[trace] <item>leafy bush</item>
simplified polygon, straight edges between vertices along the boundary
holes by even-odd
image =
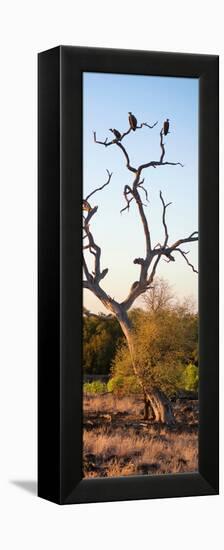
[[[85,393],[100,394],[107,392],[107,384],[99,380],[95,380],[95,381],[87,383],[88,382],[84,383],[83,389]]]
[[[147,387],[154,386],[161,390],[168,396],[173,396],[182,390],[189,391],[197,391],[198,385],[198,371],[197,367],[198,355],[198,315],[190,308],[189,304],[184,302],[183,304],[172,304],[172,307],[152,307],[147,310],[138,308],[131,310],[129,314],[130,320],[133,327],[132,336],[136,368]],[[84,392],[99,394],[108,391],[116,395],[127,396],[141,391],[138,379],[134,374],[129,350],[124,336],[117,320],[110,315],[93,315],[85,310],[83,320],[83,365],[85,374],[95,374],[97,378],[102,374],[110,374],[111,377],[107,385],[99,380],[84,385]]]
[[[123,338],[120,326],[116,319],[110,316],[106,316],[102,314],[98,315],[93,315],[84,315],[83,320],[83,368],[85,374],[109,374],[110,370],[116,351],[116,347]]]
[[[198,371],[198,367],[192,364],[190,364],[185,367],[182,378],[183,386],[184,389],[188,391],[198,391],[199,376]]]
[[[108,392],[110,392],[120,397],[129,395],[139,393],[140,389],[141,389],[137,379],[136,376],[132,375],[126,376],[120,375],[119,375],[112,377],[108,382],[107,386]]]
[[[169,398],[173,397],[177,394],[179,390],[183,389],[183,374],[185,370],[185,366],[181,363],[176,362],[166,363],[165,362],[155,366],[153,372],[153,380],[155,385],[166,394]]]
[[[166,311],[164,310],[152,314],[139,310],[132,312],[132,323],[134,320],[133,342],[134,346],[136,367],[147,388],[153,386],[159,388],[169,397],[175,396],[180,390],[187,389],[196,389],[198,380],[195,376],[198,372],[190,368],[186,369],[186,365],[193,364],[192,357],[197,344],[197,316],[188,312],[184,307]],[[112,384],[113,390],[125,395],[129,394],[140,389],[137,379],[133,387],[131,380],[136,380],[133,371],[129,349],[125,342],[117,347],[117,351],[113,361],[111,370],[112,378],[110,384]]]

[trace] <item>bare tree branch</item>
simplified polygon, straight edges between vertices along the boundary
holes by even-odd
[[[165,203],[162,194],[161,190],[160,192],[160,198],[163,205],[163,211],[162,220],[164,228],[165,234],[165,238],[163,246],[165,248],[167,244],[169,238],[167,226],[166,221],[166,217],[165,219],[166,213],[166,208],[173,203],[170,202],[166,204]]]
[[[137,168],[136,168],[131,165],[129,156],[126,149],[123,144],[121,144],[122,139],[132,131],[131,127],[127,131],[123,133],[120,139],[114,139],[109,142],[107,138],[103,141],[97,139],[95,130],[93,133],[95,143],[103,145],[106,147],[116,144],[122,151],[126,159],[126,165],[129,170],[135,173],[141,174],[142,170],[150,167],[154,167],[168,165],[174,166],[178,165],[183,166],[180,162],[167,162],[169,161],[163,162],[165,154],[165,148],[163,140],[163,129],[161,129],[160,134],[160,144],[162,151],[159,161],[152,161],[142,164]],[[143,123],[139,126],[135,127],[139,129],[146,126],[153,129],[157,122],[151,126],[147,123]]]
[[[151,262],[153,257],[152,253],[151,240],[150,232],[148,222],[145,214],[143,205],[138,189],[142,182],[140,182],[140,173],[137,173],[135,178],[131,189],[132,197],[135,201],[137,206],[142,224],[145,238],[146,249],[146,253],[145,258],[135,258],[133,263],[140,265],[140,269],[139,280],[132,285],[128,295],[126,299],[121,304],[125,311],[129,309],[136,299],[139,296],[147,290],[148,286],[147,275],[149,266]]]
[[[94,280],[95,282],[99,282],[102,278],[102,274],[100,268],[101,249],[95,242],[92,234],[90,230],[88,222],[84,224],[84,229],[88,238],[89,244],[84,249],[88,248],[91,254],[93,254],[94,258],[94,262],[95,268],[94,266],[95,271],[93,272]],[[85,269],[85,274],[88,281],[89,281],[89,276],[88,278],[87,274]],[[92,275],[89,274],[92,279]],[[84,262],[84,267],[85,265],[85,260]]]
[[[94,136],[94,141],[105,146],[109,146],[119,141],[120,142],[129,134],[131,133],[132,129],[130,126],[127,131],[124,131],[119,139],[113,138],[113,140],[108,141],[108,138],[107,138],[103,141],[101,141],[97,140],[96,135],[96,131],[93,132]],[[157,121],[152,125],[151,125],[146,122],[141,123],[139,126],[136,126],[136,129],[142,129],[144,126],[150,128],[148,129],[153,129],[158,123],[158,121]]]
[[[130,163],[129,155],[128,154],[124,146],[118,141],[116,141],[116,145],[121,149],[126,159],[126,165],[129,170],[134,173],[137,173],[137,169],[133,167]]]
[[[131,133],[132,129],[131,127],[118,138],[113,139],[109,141],[107,137],[104,141],[97,139],[95,130],[94,133],[94,142],[106,146],[115,145],[120,148],[125,158],[127,169],[135,174],[132,185],[125,185],[123,193],[126,203],[125,207],[119,212],[123,212],[130,209],[130,204],[134,201],[137,207],[142,224],[145,240],[146,249],[144,258],[135,258],[134,263],[140,266],[139,279],[133,283],[126,299],[120,304],[108,297],[104,298],[110,301],[109,309],[118,309],[120,305],[124,311],[128,310],[137,298],[149,288],[155,276],[158,264],[162,256],[166,257],[167,261],[176,261],[172,254],[176,250],[182,254],[189,266],[196,271],[186,257],[186,253],[179,248],[182,243],[198,241],[197,232],[192,233],[188,238],[180,239],[170,246],[168,246],[169,235],[166,220],[166,209],[171,203],[166,204],[160,190],[160,198],[163,207],[162,220],[164,231],[164,241],[162,246],[159,244],[152,249],[149,224],[145,214],[144,207],[140,194],[140,190],[144,191],[147,202],[148,202],[148,194],[147,190],[143,185],[144,179],[141,180],[141,172],[146,168],[169,165],[174,166],[178,165],[183,166],[180,162],[176,162],[164,161],[165,153],[164,134],[163,127],[160,132],[160,142],[161,154],[159,160],[152,160],[146,163],[142,164],[137,168],[132,166],[129,155],[126,148],[121,142],[127,135]],[[108,269],[101,270],[100,265],[101,249],[95,242],[89,227],[90,220],[97,210],[97,206],[89,211],[87,216],[84,221],[84,232],[88,239],[88,243],[84,248],[94,255],[94,259],[95,271],[89,275],[93,280],[89,283],[96,285],[94,292],[99,294],[102,290],[98,283],[106,276]],[[112,175],[107,169],[108,179],[105,184],[91,192],[86,198],[87,201],[95,192],[102,190],[109,183]],[[135,129],[140,129],[144,127],[154,128],[157,122],[151,126],[147,123],[142,123]],[[151,272],[149,274],[149,268],[153,261]],[[113,301],[113,307],[110,305]]]
[[[141,174],[143,170],[150,167],[183,165],[179,162],[173,162],[165,161],[165,147],[163,138],[168,129],[165,125],[167,120],[160,132],[160,144],[161,152],[159,160],[152,160],[142,164],[136,168],[131,163],[128,152],[121,141],[133,130],[146,126],[153,129],[157,122],[151,126],[146,122],[136,127],[137,122],[133,114],[130,120],[131,127],[122,134],[116,129],[111,130],[116,139],[109,141],[107,137],[104,141],[98,140],[94,131],[94,142],[106,146],[116,145],[122,152],[126,162],[127,169],[135,175],[132,185],[125,185],[123,193],[126,204],[122,211],[129,210],[131,203],[136,205],[143,229],[145,241],[145,257],[135,258],[133,263],[139,266],[139,278],[133,283],[125,300],[120,303],[106,293],[100,286],[100,281],[106,276],[108,268],[101,270],[100,262],[101,256],[101,248],[96,244],[90,229],[90,222],[97,211],[97,205],[92,209],[87,200],[96,192],[102,190],[110,181],[112,174],[108,173],[108,178],[107,182],[90,193],[84,202],[83,209],[88,212],[83,221],[84,241],[84,251],[88,251],[93,255],[95,270],[91,275],[84,257],[83,268],[86,280],[83,281],[83,287],[91,290],[101,302],[118,320],[128,343],[133,369],[141,385],[147,407],[149,403],[152,408],[156,418],[164,422],[174,423],[174,418],[169,403],[156,388],[148,388],[138,369],[138,361],[136,361],[131,322],[127,312],[139,296],[147,291],[152,283],[161,257],[165,256],[168,261],[174,261],[173,252],[179,252],[195,273],[195,267],[188,261],[187,254],[180,247],[183,243],[198,241],[198,233],[194,232],[188,237],[177,241],[168,247],[169,234],[166,219],[166,210],[171,203],[166,204],[160,190],[160,199],[163,207],[162,220],[164,231],[164,241],[162,247],[159,243],[152,249],[149,223],[145,213],[140,191],[144,191],[148,203],[148,194],[141,179]]]
[[[193,264],[190,263],[186,255],[190,252],[186,252],[178,248],[177,248],[175,249],[174,250],[175,253],[176,251],[181,253],[181,254],[184,258],[189,267],[191,267],[191,268],[194,273],[198,273],[198,272],[193,265]]]
[[[166,221],[166,209],[171,203],[165,203],[160,190],[160,198],[162,202],[163,206],[163,212],[162,219],[164,227],[165,235],[163,246],[158,243],[153,250],[153,254],[160,259],[162,255],[166,256],[166,262],[175,261],[175,259],[172,253],[176,251],[180,252],[184,258],[186,262],[192,269],[196,273],[198,273],[192,264],[191,264],[186,256],[187,252],[182,251],[179,246],[184,243],[188,243],[198,241],[198,231],[193,232],[190,236],[186,238],[180,239],[170,246],[167,246],[169,237],[168,232]],[[156,266],[159,265],[157,261]],[[150,283],[152,282],[150,279]]]
[[[155,245],[160,247],[159,248],[159,249],[154,248],[153,253],[155,256],[160,254],[161,252],[161,250],[163,254],[168,255],[173,252],[182,244],[187,243],[196,242],[198,241],[198,237],[186,237],[188,238],[180,239],[170,246],[165,248],[160,245]]]
[[[147,202],[149,202],[148,196],[148,192],[147,191],[143,185],[144,181],[144,177],[143,180],[138,183],[137,187],[143,190],[144,191]]]
[[[133,196],[131,199],[127,201],[128,203],[125,207],[120,210],[120,214],[121,213],[127,210],[129,211],[129,206],[131,202],[134,198]]]
[[[138,190],[143,184],[144,180],[140,181],[141,170],[149,165],[152,166],[153,164],[160,165],[164,164],[163,159],[165,154],[165,150],[163,140],[163,130],[160,131],[160,142],[162,149],[162,155],[160,161],[156,163],[152,162],[147,165],[142,165],[137,169],[135,178],[132,185],[132,189],[130,186],[125,186],[124,190],[124,194],[127,205],[121,211],[129,210],[130,202],[134,199],[138,208],[139,214],[142,222],[146,245],[146,254],[145,258],[135,258],[134,263],[141,266],[140,270],[139,281],[136,281],[132,286],[126,299],[122,302],[122,306],[127,310],[130,308],[138,296],[145,292],[153,280],[160,259],[163,253],[171,260],[173,260],[171,253],[166,253],[165,250],[168,240],[168,231],[165,219],[166,208],[168,207],[170,203],[166,205],[160,191],[160,196],[163,206],[163,219],[162,217],[165,233],[165,237],[163,246],[161,250],[157,252],[157,257],[154,263],[150,276],[148,278],[148,271],[155,254],[151,246],[151,239],[148,221],[145,214],[143,204]],[[122,149],[126,157],[127,162],[127,166],[130,165],[129,157],[123,145],[118,144]],[[147,201],[148,197],[147,191],[143,188],[145,192]],[[127,198],[127,194],[131,194],[131,198]]]
[[[89,285],[88,281],[84,280],[82,283],[83,288],[85,289],[92,290],[92,288],[90,284]]]
[[[142,202],[139,193],[137,189],[137,185],[134,184],[133,187],[135,187],[133,193],[133,195],[136,201],[138,208],[140,216],[143,226],[146,242],[146,260],[148,260],[152,249],[151,248],[151,238],[147,219],[144,210]]]
[[[92,277],[90,273],[89,272],[84,256],[83,257],[83,268],[85,276],[87,280],[86,282],[91,283],[92,281]]]
[[[88,283],[93,283],[98,284],[105,277],[108,272],[107,268],[102,271],[100,266],[101,252],[101,248],[95,243],[94,238],[90,229],[90,221],[98,209],[98,205],[93,208],[88,204],[89,209],[86,218],[83,214],[83,228],[84,234],[83,238],[88,238],[88,244],[83,246],[83,250],[88,250],[94,257],[94,270],[93,275],[90,274],[86,263],[85,258],[83,258],[83,264],[85,276]],[[97,192],[105,188],[110,182],[112,175],[107,169],[108,177],[106,183],[92,191],[86,198],[83,203],[87,203],[87,200]]]
[[[160,140],[161,154],[160,161],[162,164],[163,160],[164,156],[165,156],[165,149],[163,141],[163,128],[160,132]]]
[[[153,129],[158,123],[158,121],[156,121],[153,125],[149,125],[149,124],[145,122],[146,123],[141,123],[141,124],[140,126],[136,126],[136,129],[139,129],[143,127],[144,126],[149,127],[147,128]]]
[[[166,161],[164,162],[158,161],[154,161],[154,160],[147,163],[143,164],[139,166],[138,171],[140,171],[140,172],[144,169],[151,167],[155,168],[159,166],[175,166],[180,165],[178,166],[184,167],[184,165],[182,163],[178,162],[170,162]]]
[[[97,188],[88,195],[85,199],[87,202],[88,200],[91,196],[97,192],[102,190],[102,189],[109,184],[112,176],[112,172],[111,174],[107,168],[108,179],[101,187]]]
[[[120,214],[121,213],[127,209],[129,210],[129,207],[131,202],[134,198],[133,194],[133,190],[127,185],[125,185],[123,194],[124,194],[125,199],[127,203],[127,206],[120,210]],[[129,200],[128,195],[131,195],[131,197]]]
[[[198,231],[194,231],[189,237],[180,239],[175,242],[170,248],[172,250],[176,248],[180,245],[186,243],[198,241]],[[195,238],[194,235],[197,235]]]

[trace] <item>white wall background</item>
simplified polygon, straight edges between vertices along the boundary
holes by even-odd
[[[106,550],[146,548],[168,549],[221,548],[224,540],[223,521],[223,467],[221,485],[222,496],[166,500],[100,504],[60,507],[37,498],[34,494],[19,487],[14,481],[31,481],[36,479],[36,240],[36,104],[37,100],[36,63],[37,52],[59,44],[65,44],[220,54],[222,96],[224,91],[223,84],[224,48],[222,2],[217,0],[206,4],[205,0],[181,2],[177,0],[153,2],[141,0],[134,3],[115,0],[108,2],[99,0],[89,1],[25,0],[12,0],[2,5],[0,23],[1,56],[0,71],[0,137],[1,141],[0,182],[1,189],[0,210],[0,292],[1,378],[0,389],[0,504],[2,508],[0,535],[1,547],[5,550],[17,548],[25,550],[71,548]],[[223,155],[223,142],[224,104],[221,100],[221,158]],[[221,264],[223,277],[223,234],[224,224],[221,220]],[[221,415],[221,448],[223,461],[223,401]],[[221,397],[224,389],[224,376],[221,372]],[[221,352],[221,370],[223,371],[223,345]],[[221,307],[223,313],[224,301],[222,288]],[[221,184],[221,207],[224,195]],[[223,330],[223,318],[222,314],[221,337]],[[29,490],[34,485],[28,483]]]

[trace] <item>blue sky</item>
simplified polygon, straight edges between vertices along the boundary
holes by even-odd
[[[146,127],[130,134],[123,140],[133,166],[152,160],[160,160],[159,133],[165,119],[170,118],[170,133],[164,139],[166,151],[165,160],[183,163],[184,167],[176,166],[166,166],[144,170],[145,183],[149,196],[149,204],[145,210],[149,224],[153,246],[163,241],[162,209],[158,193],[161,189],[165,202],[172,202],[167,211],[167,221],[171,244],[178,238],[186,237],[198,228],[198,80],[172,77],[157,77],[100,73],[83,73],[83,193],[84,197],[95,188],[101,186],[107,179],[106,168],[113,173],[110,185],[100,192],[95,194],[91,200],[91,206],[98,205],[98,212],[93,218],[91,227],[95,240],[102,250],[101,266],[109,268],[108,274],[102,282],[103,288],[113,297],[120,301],[125,298],[131,285],[138,277],[139,267],[132,262],[135,257],[144,256],[145,244],[143,232],[135,204],[131,205],[130,211],[120,214],[121,207],[125,206],[123,194],[124,185],[132,183],[134,174],[127,170],[122,152],[115,146],[106,147],[93,143],[93,130],[97,131],[97,138],[102,140],[113,135],[107,130],[112,127],[122,131],[128,130],[128,111],[133,112],[138,119],[138,123],[145,122],[152,124],[158,120],[158,125],[151,130]],[[192,296],[197,304],[198,286],[198,277],[187,265],[181,255],[175,254],[176,262],[167,264],[162,258],[156,274],[167,279],[180,299],[186,296]],[[89,309],[96,312],[104,310],[102,304],[86,289],[84,295],[84,305]],[[183,250],[190,250],[188,258],[197,268],[198,260],[198,243],[187,245]]]

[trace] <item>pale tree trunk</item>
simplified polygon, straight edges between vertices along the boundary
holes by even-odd
[[[131,322],[126,312],[120,311],[117,317],[123,332],[126,338],[131,358],[133,370],[136,376],[139,381],[142,388],[144,399],[144,419],[147,420],[149,419],[149,412],[152,412],[152,417],[155,422],[166,424],[175,424],[175,421],[171,405],[169,401],[163,392],[157,388],[148,386],[144,379],[142,378],[137,366],[135,354],[134,345],[133,330]]]

